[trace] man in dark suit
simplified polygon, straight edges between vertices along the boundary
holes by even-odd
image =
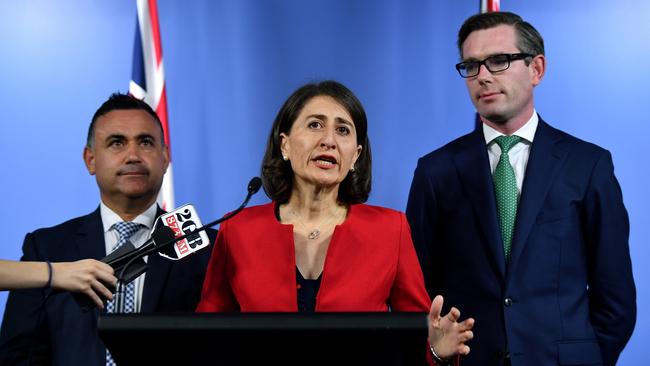
[[[513,13],[487,13],[470,17],[460,29],[458,40],[461,62],[455,66],[466,82],[470,97],[480,117],[481,124],[476,130],[421,158],[415,172],[408,203],[407,214],[429,293],[445,295],[445,300],[476,320],[470,355],[460,361],[464,365],[614,365],[633,330],[636,316],[635,291],[628,246],[629,224],[619,185],[614,175],[611,156],[608,151],[551,127],[537,115],[533,101],[533,90],[543,79],[546,64],[542,37],[531,25]]]
[[[72,261],[82,258],[103,258],[127,238],[137,247],[145,242],[156,218],[164,212],[155,204],[169,160],[161,123],[154,111],[144,102],[127,95],[114,94],[96,111],[89,128],[87,144],[84,150],[84,160],[89,173],[96,176],[101,198],[100,207],[91,214],[73,219],[54,227],[36,230],[25,237],[22,261]],[[47,290],[22,290],[12,292],[9,296],[0,333],[0,364],[104,365],[108,363],[106,348],[98,337],[97,322],[101,310],[95,309],[84,312],[69,293],[50,294]],[[210,251],[204,250],[174,263],[157,255],[148,256],[148,271],[134,281],[132,289],[125,293],[127,311],[147,313],[160,312],[193,312],[198,302]],[[212,241],[216,232],[212,231],[209,236]],[[127,235],[122,227],[129,227]]]

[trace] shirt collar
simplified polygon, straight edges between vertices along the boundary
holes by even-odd
[[[529,120],[519,129],[512,134],[517,135],[532,144],[534,137],[539,120],[536,110],[533,110],[533,113]],[[483,132],[485,139],[486,145],[489,145],[496,138],[505,135],[484,123],[482,123]]]
[[[112,228],[115,223],[124,221],[121,217],[102,202],[100,200],[100,212],[103,225],[104,233],[108,232]],[[154,221],[156,217],[157,209],[157,203],[154,202],[148,209],[139,215],[132,221],[143,225],[149,230],[152,228]]]

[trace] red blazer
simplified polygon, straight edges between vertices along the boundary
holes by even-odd
[[[368,311],[385,312],[390,307],[395,311],[429,312],[430,303],[411,238],[410,230],[404,214],[387,208],[359,204],[351,206],[347,219],[335,228],[327,253],[316,303],[316,311],[323,312]],[[296,268],[293,226],[281,224],[275,216],[273,203],[249,208],[221,225],[209,264],[197,312],[297,312]]]

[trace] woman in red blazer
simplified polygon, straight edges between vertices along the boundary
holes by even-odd
[[[442,297],[437,296],[432,305],[425,289],[422,273],[412,244],[409,226],[403,213],[389,209],[362,204],[367,200],[371,184],[371,158],[365,111],[351,91],[337,82],[326,81],[316,84],[307,84],[292,94],[278,113],[269,138],[262,169],[264,189],[274,203],[248,208],[221,226],[210,262],[197,311],[203,312],[396,311],[429,312],[429,342],[435,355],[443,358],[469,353],[469,347],[463,343],[472,338],[473,319],[457,322],[460,312],[455,308],[441,318]]]

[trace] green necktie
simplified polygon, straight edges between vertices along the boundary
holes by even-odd
[[[493,176],[494,187],[496,199],[498,216],[506,261],[509,261],[510,257],[513,234],[516,217],[518,202],[518,192],[516,178],[513,167],[510,163],[508,154],[510,149],[521,140],[520,136],[501,136],[496,138],[495,141],[501,148],[501,155]]]

